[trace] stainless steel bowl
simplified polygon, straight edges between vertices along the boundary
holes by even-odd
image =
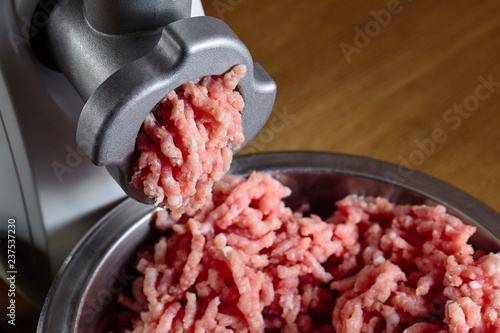
[[[500,252],[500,215],[477,200],[449,185],[426,175],[408,170],[396,165],[364,157],[328,153],[306,152],[284,152],[241,156],[234,159],[230,173],[246,175],[253,171],[273,173],[283,183],[292,189],[293,193],[287,200],[288,206],[297,207],[306,202],[310,203],[312,211],[323,217],[329,216],[334,210],[333,202],[351,193],[375,196],[383,196],[399,204],[441,204],[447,207],[450,213],[462,219],[465,223],[478,226],[478,230],[471,240],[473,245],[486,251]],[[149,223],[153,208],[128,199],[108,214],[89,231],[68,257],[52,285],[42,311],[37,333],[70,332],[107,332],[110,320],[116,316],[119,307],[115,303],[117,295],[130,286],[135,276],[131,263],[138,249],[158,235]]]

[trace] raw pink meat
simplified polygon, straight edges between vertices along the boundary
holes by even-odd
[[[136,141],[136,146],[139,156],[133,167],[134,172],[130,184],[137,189],[143,188],[146,195],[156,200],[156,205],[170,209],[176,219],[184,213],[192,215],[202,208],[207,207],[211,200],[211,189],[214,182],[222,178],[229,168],[232,158],[231,144],[238,148],[244,140],[241,122],[241,114],[244,104],[241,94],[235,90],[239,82],[245,75],[247,68],[243,65],[237,65],[223,76],[204,77],[198,83],[188,82],[175,91],[169,92],[160,103],[146,118]]]
[[[443,206],[398,206],[385,199],[350,195],[336,203],[337,211],[325,221],[313,214],[308,216],[285,207],[283,200],[291,191],[269,175],[254,173],[247,179],[229,175],[214,185],[212,203],[193,217],[184,216],[178,222],[165,211],[158,212],[154,219],[156,227],[165,233],[153,247],[147,247],[138,254],[137,270],[142,274],[134,281],[132,295],[120,295],[119,301],[135,315],[126,325],[126,332],[371,332],[500,332],[500,254],[488,254],[474,260],[474,249],[466,242],[476,229],[448,214]]]

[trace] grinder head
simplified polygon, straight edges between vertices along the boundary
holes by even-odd
[[[149,53],[117,70],[98,87],[89,98],[80,115],[77,130],[77,143],[94,164],[107,167],[109,172],[129,196],[143,203],[153,204],[154,200],[146,196],[142,190],[131,187],[129,183],[133,173],[132,166],[135,159],[135,141],[145,118],[166,94],[189,81],[209,75],[221,75],[236,65],[241,64],[246,66],[247,74],[240,82],[237,88],[244,100],[245,106],[242,112],[242,123],[245,140],[242,147],[252,140],[264,125],[270,115],[276,95],[276,84],[258,63],[253,63],[252,58],[247,48],[224,22],[210,17],[196,17],[176,21],[166,26],[163,30],[158,43]]]

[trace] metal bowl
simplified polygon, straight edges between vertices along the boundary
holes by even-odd
[[[396,165],[364,157],[329,153],[305,152],[282,152],[241,156],[234,159],[230,173],[246,175],[253,171],[273,173],[283,183],[292,189],[292,194],[286,201],[290,207],[298,207],[304,203],[310,203],[312,212],[324,217],[331,215],[334,210],[334,202],[349,194],[356,193],[361,195],[382,196],[399,204],[423,204],[432,205],[441,204],[447,207],[449,212],[469,224],[477,226],[479,231],[470,239],[473,245],[486,251],[500,252],[500,215],[477,200],[447,184],[418,172],[402,168]],[[67,258],[51,287],[43,308],[38,327],[37,333],[70,332],[107,332],[112,318],[120,311],[116,301],[117,295],[130,286],[136,275],[131,264],[137,250],[157,237],[157,233],[149,222],[155,208],[127,199],[109,213],[89,231]]]

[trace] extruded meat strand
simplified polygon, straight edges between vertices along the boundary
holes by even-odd
[[[168,93],[154,110],[147,115],[136,141],[136,147],[138,158],[133,167],[134,172],[130,184],[137,189],[143,188],[146,195],[155,199],[156,205],[170,209],[175,219],[179,218],[183,213],[193,215],[199,210],[208,206],[211,200],[211,190],[214,182],[222,178],[229,168],[232,158],[231,146],[239,147],[244,141],[241,119],[241,112],[244,107],[243,97],[236,89],[239,81],[246,75],[246,66],[238,65],[222,76],[207,76],[197,82],[188,82],[176,90]]]

